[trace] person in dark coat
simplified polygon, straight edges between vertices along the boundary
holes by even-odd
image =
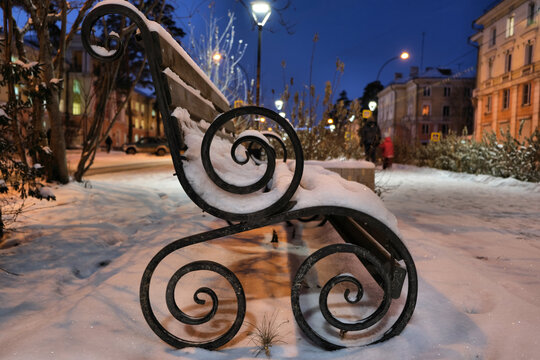
[[[107,153],[110,153],[113,141],[112,140],[110,136],[107,136],[106,141],[105,139],[106,149]]]
[[[376,163],[376,152],[380,142],[381,136],[380,129],[375,121],[371,117],[362,128],[360,132],[365,151],[366,156],[366,160]]]
[[[394,157],[394,148],[393,143],[390,137],[386,137],[380,146],[382,150],[383,160],[383,169],[391,168],[393,159]]]

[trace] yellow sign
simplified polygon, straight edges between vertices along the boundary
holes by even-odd
[[[441,132],[432,132],[431,135],[431,141],[436,142],[440,141],[442,135]]]
[[[372,115],[372,111],[370,110],[363,110],[362,113],[362,117],[366,119],[371,117]]]
[[[234,108],[242,107],[244,104],[242,100],[236,100],[234,103]]]

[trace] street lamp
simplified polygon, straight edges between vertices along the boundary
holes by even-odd
[[[220,52],[217,51],[213,54],[212,59],[216,65],[219,65],[222,59],[222,56]]]
[[[252,15],[258,27],[258,39],[257,62],[257,69],[256,92],[256,105],[259,106],[260,102],[260,78],[261,56],[261,45],[262,29],[269,17],[271,13],[271,7],[267,2],[263,1],[255,1],[251,3]]]
[[[404,51],[403,51],[400,55],[393,57],[386,61],[381,67],[378,72],[376,80],[378,81],[381,73],[384,67],[389,63],[394,60],[401,59],[401,60],[405,60],[409,59],[410,55],[408,52]]]
[[[275,101],[275,105],[277,110],[280,111],[282,110],[284,102],[280,99],[276,100]]]

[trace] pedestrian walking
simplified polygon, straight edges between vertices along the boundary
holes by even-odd
[[[391,168],[394,156],[394,148],[393,143],[390,137],[386,137],[380,146],[382,150],[383,162],[383,169]]]
[[[376,122],[371,118],[370,118],[362,128],[360,132],[365,151],[366,156],[366,160],[376,163],[376,152],[380,142],[381,137],[381,133],[379,128]]]
[[[113,141],[112,140],[110,136],[107,136],[106,141],[105,139],[106,147],[106,152],[109,153],[110,153]]]

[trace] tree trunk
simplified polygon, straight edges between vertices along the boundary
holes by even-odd
[[[0,204],[0,241],[3,237],[4,233],[4,224],[2,218],[2,208]]]
[[[65,184],[69,182],[69,177],[67,165],[66,153],[65,134],[63,120],[59,108],[59,91],[57,87],[50,87],[50,94],[47,98],[47,110],[51,127],[51,134],[50,145],[52,152],[52,178],[49,180],[55,180]],[[54,77],[53,61],[51,54],[49,32],[46,30],[38,32],[38,36],[40,47],[40,61],[43,65],[44,82],[50,86],[50,82]]]

